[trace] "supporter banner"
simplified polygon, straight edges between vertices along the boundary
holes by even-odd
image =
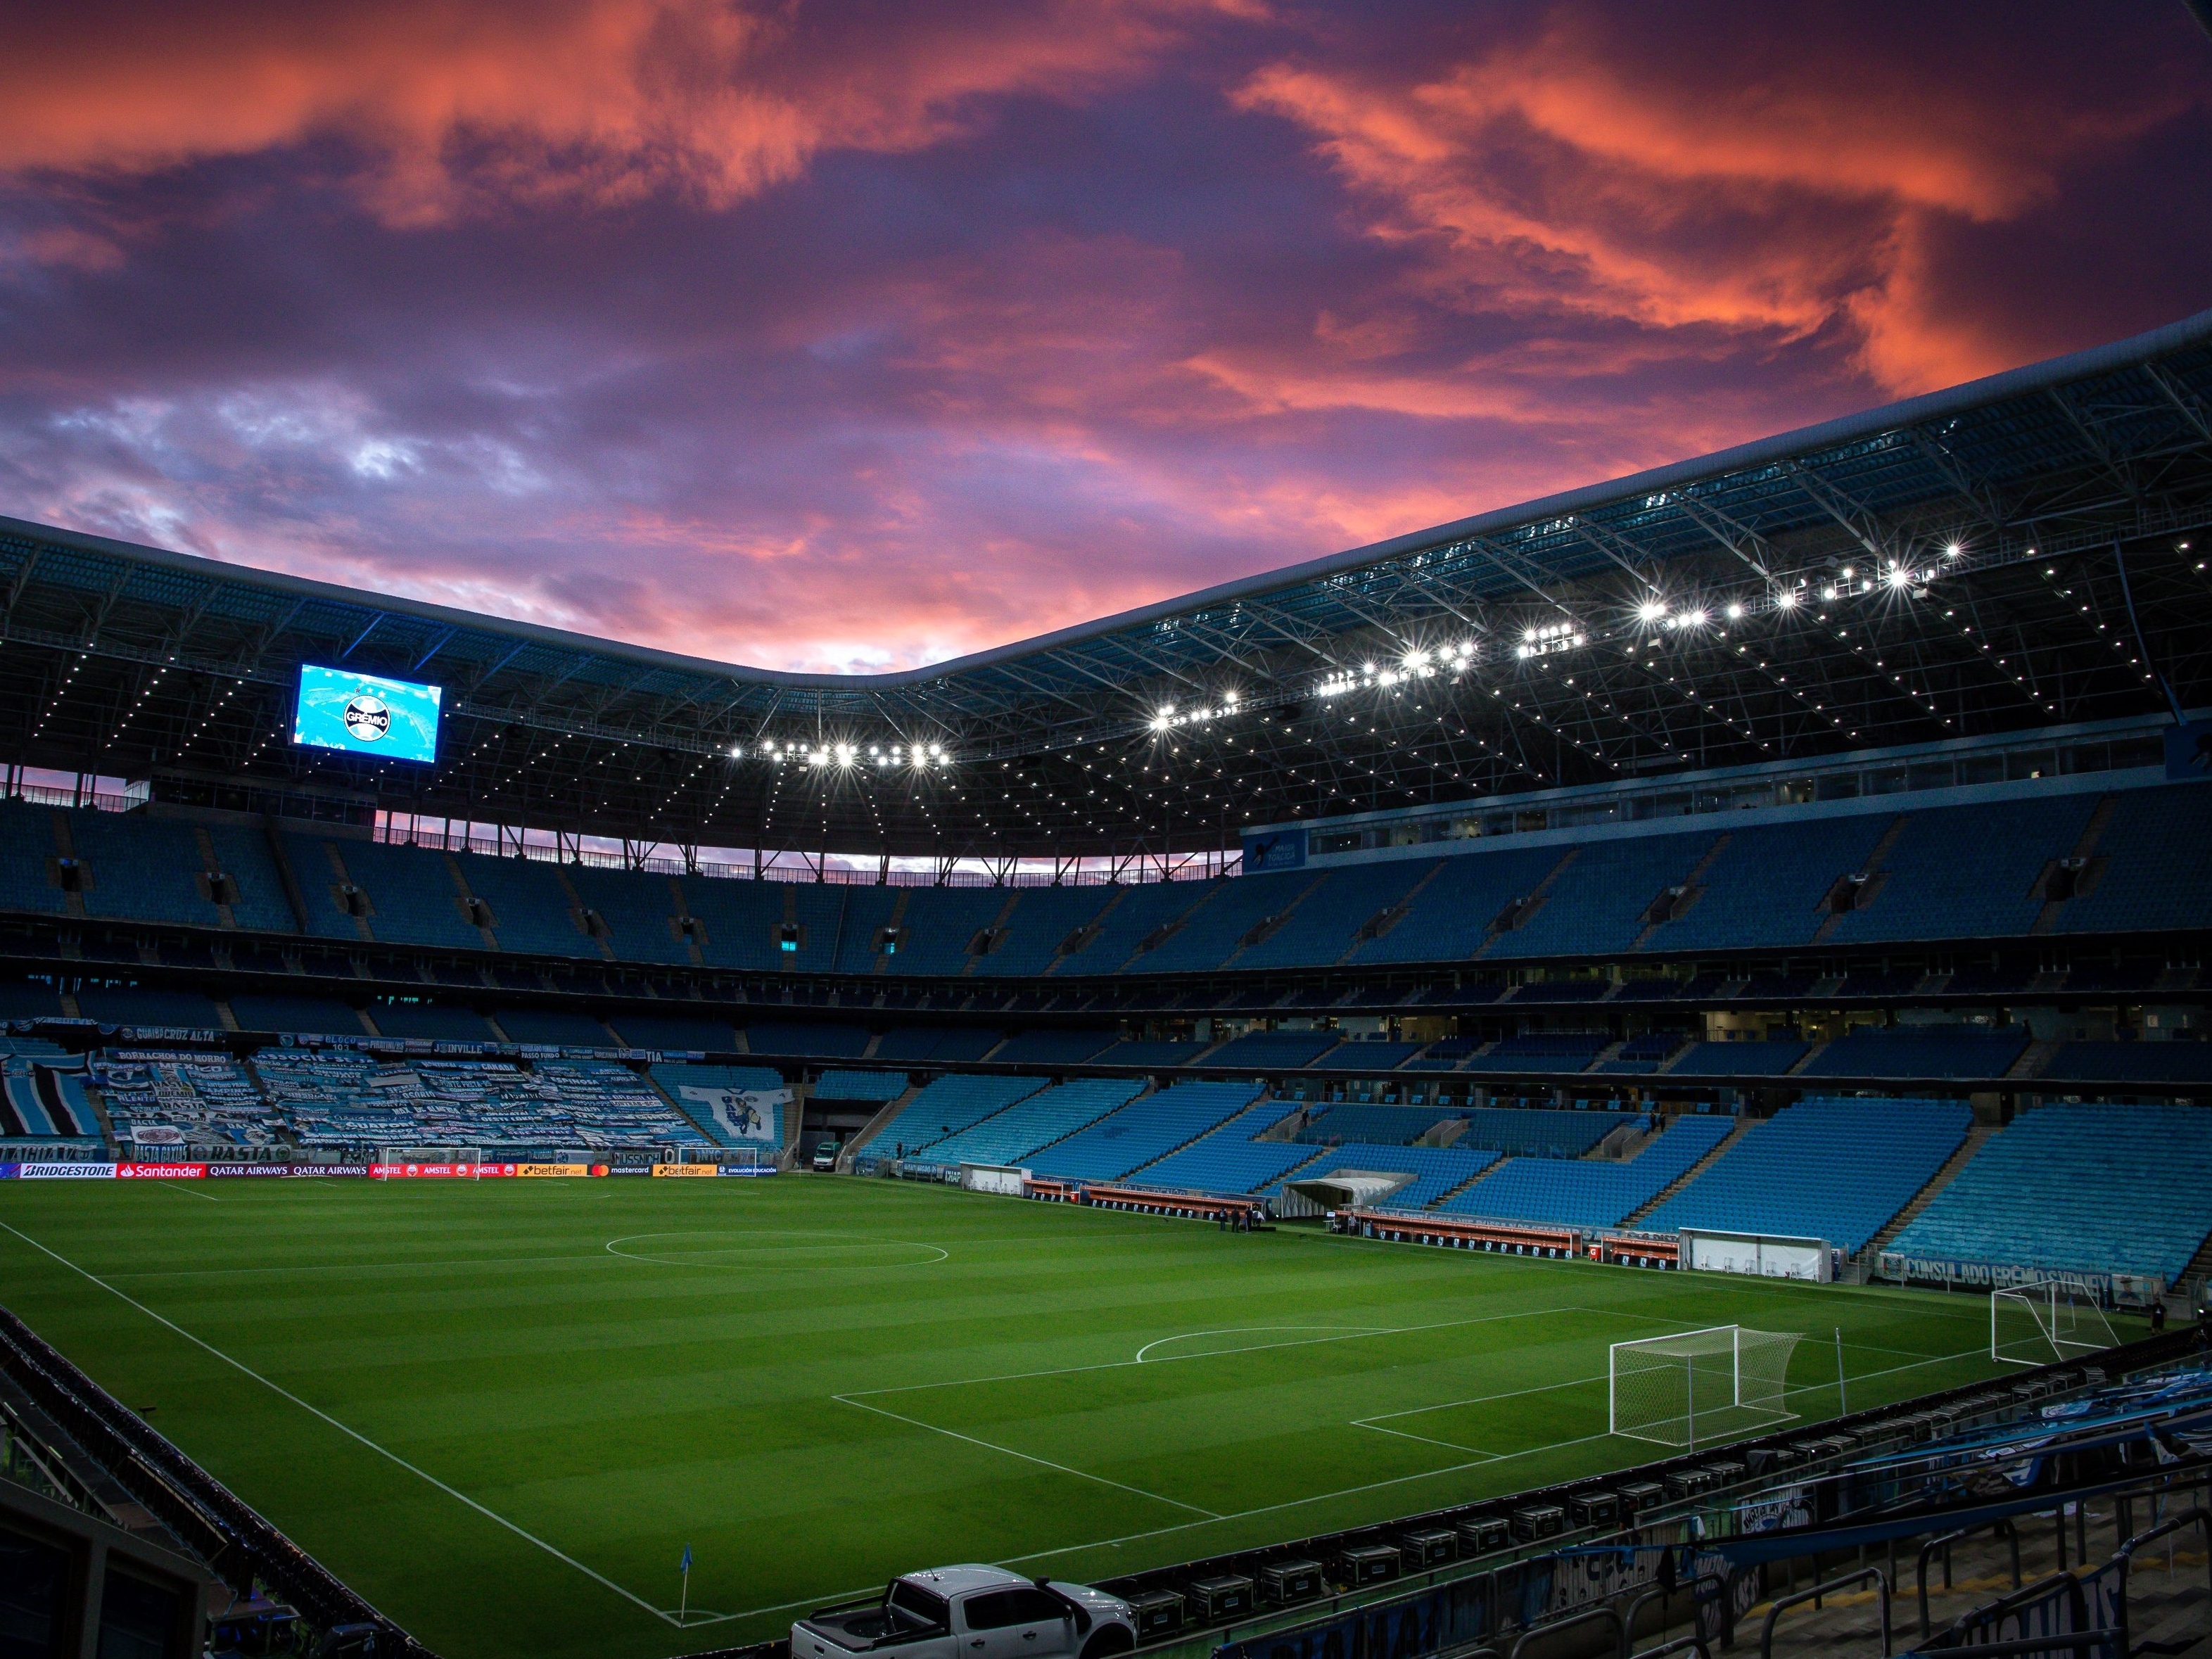
[[[185,1144],[184,1131],[175,1127],[162,1125],[138,1125],[134,1127],[132,1139],[134,1144],[143,1146],[180,1146]]]
[[[520,1177],[554,1178],[568,1177],[586,1177],[605,1173],[605,1167],[583,1164],[523,1164],[514,1166],[514,1173]]]
[[[0,1166],[0,1174],[5,1174],[9,1179],[113,1179],[118,1167],[112,1163],[40,1161]]]
[[[205,1178],[209,1173],[209,1166],[205,1164],[162,1162],[152,1163],[125,1162],[114,1165],[114,1175],[119,1179],[191,1179]]]

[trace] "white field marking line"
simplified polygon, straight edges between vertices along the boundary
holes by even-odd
[[[137,1184],[156,1186],[165,1190],[178,1191],[209,1201],[222,1202],[211,1194],[194,1189],[178,1178],[150,1177]]]
[[[1225,1328],[1218,1329],[1188,1332],[1158,1339],[1139,1349],[1131,1363],[1139,1364],[1147,1363],[1146,1357],[1152,1349],[1170,1343],[1218,1334],[1267,1334],[1271,1332],[1323,1331],[1352,1334],[1386,1334],[1394,1328],[1373,1328],[1333,1325],[1285,1325],[1248,1328]],[[1201,1358],[1259,1351],[1285,1346],[1303,1346],[1302,1342],[1267,1343],[1223,1350],[1208,1350],[1204,1354],[1182,1357]]]
[[[1231,1522],[1485,1467],[1498,1462],[1512,1461],[1545,1452],[1616,1437],[1607,1432],[1503,1454],[1485,1454],[1474,1461],[1235,1512],[1218,1517],[1222,1522]],[[1167,1527],[1008,1558],[994,1565],[1010,1567],[1014,1564],[1048,1559],[1061,1555],[1142,1541],[1212,1524],[1206,1522],[1187,1522]],[[1907,1370],[1942,1360],[1978,1357],[1984,1350],[1977,1348],[1880,1371],[1863,1373],[1850,1379],[1856,1382]],[[1826,1384],[1808,1384],[1793,1392],[1816,1392]]]
[[[872,1238],[863,1235],[799,1230],[752,1230],[751,1234],[739,1233],[723,1236],[849,1240],[846,1243],[801,1245],[794,1248],[848,1251],[890,1248],[908,1248],[938,1252],[934,1259],[880,1264],[893,1268],[934,1265],[949,1258],[950,1252],[942,1247],[916,1241]],[[680,1267],[711,1267],[724,1265],[719,1262],[684,1261],[659,1255],[631,1253],[617,1249],[617,1245],[643,1239],[700,1237],[697,1232],[673,1231],[622,1236],[605,1243],[605,1252],[622,1259]],[[790,1248],[770,1246],[757,1249],[736,1248],[720,1251],[722,1255],[771,1256],[793,1253]]]
[[[831,1400],[982,1449],[1074,1477],[1100,1484],[1211,1519],[1224,1518],[1213,1511],[1033,1455],[897,1413],[847,1395],[833,1394]]]
[[[1140,1363],[1132,1358],[1007,1374],[848,1391],[852,1399],[1090,1373],[1103,1370],[1128,1368]],[[1375,1328],[1369,1334],[1397,1335],[1573,1312],[1606,1313],[1611,1310],[1570,1305],[1403,1327]],[[1319,1345],[1358,1340],[1364,1328],[1346,1328],[1350,1334],[1311,1338],[1287,1343],[1255,1345],[1262,1349]],[[1231,1350],[1169,1356],[1141,1363],[1152,1365],[1200,1360],[1250,1350]]]
[[[632,1592],[295,1395],[27,1234],[3,1221],[0,1227],[286,1401],[291,1402],[366,1448],[375,1452],[494,1522],[658,1618],[673,1624],[673,1616]]]
[[[281,1275],[330,1273],[387,1273],[411,1268],[434,1269],[522,1266],[561,1263],[608,1264],[611,1259],[604,1252],[519,1258],[465,1258],[376,1263],[355,1261],[324,1264],[279,1263],[258,1266],[191,1269],[145,1269],[109,1273],[110,1279],[167,1279],[256,1274]]]

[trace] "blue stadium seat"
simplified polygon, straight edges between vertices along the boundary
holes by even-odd
[[[1502,1220],[1536,1222],[1589,1229],[1613,1226],[1650,1201],[1711,1152],[1735,1128],[1735,1120],[1723,1115],[1683,1115],[1623,1162],[1583,1158],[1512,1158],[1441,1207],[1452,1212]]]
[[[1120,1179],[1187,1144],[1248,1107],[1260,1091],[1255,1084],[1182,1083],[1133,1101],[1097,1122],[1036,1153],[1029,1162],[1037,1173],[1072,1180],[1109,1181]]]
[[[1044,1088],[1046,1080],[1036,1077],[951,1075],[940,1078],[924,1086],[872,1138],[854,1150],[856,1158],[921,1157],[927,1162],[932,1147]]]
[[[1001,1165],[1018,1165],[1045,1147],[1082,1129],[1128,1103],[1143,1085],[1126,1079],[1079,1079],[1030,1095],[1000,1111],[930,1146],[927,1155],[930,1162],[948,1167],[967,1163]]]

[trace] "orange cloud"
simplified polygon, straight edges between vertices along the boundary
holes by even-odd
[[[970,100],[990,94],[1079,95],[1150,62],[1203,14],[1247,10],[1249,0],[1051,0],[982,16],[894,18],[866,35],[819,41],[793,8],[725,0],[541,0],[503,6],[421,0],[378,6],[176,6],[118,20],[70,8],[15,30],[12,51],[0,51],[0,172],[141,172],[338,136],[374,156],[368,198],[387,223],[443,221],[477,201],[570,197],[608,206],[670,189],[720,207],[795,177],[824,149],[897,151],[930,144],[958,130]]]
[[[1296,122],[1369,207],[1368,234],[1434,249],[1416,283],[1426,300],[1472,310],[1616,319],[1660,330],[1712,330],[1790,341],[1841,323],[1858,334],[1861,368],[1890,390],[1914,391],[2009,365],[2003,345],[1934,310],[1923,278],[1929,228],[1944,217],[1979,224],[2014,217],[2051,195],[2061,163],[2132,137],[2172,114],[2176,102],[2153,91],[2120,105],[2044,109],[2025,122],[2007,108],[1893,73],[1878,83],[1808,60],[1800,82],[1771,73],[1731,83],[1725,66],[1686,81],[1636,57],[1633,42],[1586,33],[1569,13],[1528,44],[1509,44],[1411,84],[1279,61],[1257,71],[1235,92],[1237,106]]]

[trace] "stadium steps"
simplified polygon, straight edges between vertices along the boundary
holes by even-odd
[[[1431,868],[1395,905],[1386,908],[1355,931],[1352,939],[1334,965],[1346,965],[1362,946],[1394,931],[1411,911],[1419,895],[1446,869],[1449,860],[1441,857],[1433,861]]]
[[[2029,1079],[2040,1076],[2063,1046],[2060,1041],[2039,1039],[2030,1042],[2004,1074],[2006,1080]]]
[[[1900,814],[1893,819],[1868,855],[1863,870],[1871,878],[1879,878],[1887,857],[1905,832],[1910,820],[1910,814]],[[1832,913],[1822,920],[1810,942],[1814,945],[1823,945],[1840,927],[1846,917],[1856,912]],[[1865,896],[1869,905],[1879,896],[1879,879],[1871,884],[1873,890]],[[1838,872],[1838,878],[1851,872]]]
[[[1727,1152],[1736,1145],[1753,1125],[1753,1120],[1740,1119],[1733,1129],[1705,1156],[1648,1201],[1632,1212],[1618,1224],[1621,1230],[1632,1230],[1645,1218],[1705,1173]]]
[[[1618,1058],[1622,1049],[1626,1048],[1627,1040],[1624,1038],[1609,1043],[1594,1056],[1589,1065],[1583,1068],[1585,1073],[1591,1072],[1605,1062]]]
[[[1570,846],[1527,896],[1506,907],[1514,917],[1513,929],[1499,929],[1495,918],[1488,926],[1484,941],[1470,956],[1469,961],[1483,957],[1504,933],[1526,925],[1542,908],[1550,891],[1577,859],[1582,848]],[[1510,1000],[1517,985],[1499,999],[1500,1002]]]
[[[1011,919],[1019,902],[1022,889],[1009,887],[1009,896],[983,930],[996,939],[1008,929]],[[984,957],[972,952],[963,964],[959,977],[973,977]]]
[[[1820,1039],[1812,1043],[1806,1053],[1784,1073],[1784,1076],[1795,1076],[1803,1074],[1813,1060],[1825,1051],[1836,1039]]]
[[[1159,1091],[1147,1082],[1147,1086],[1119,1104],[1102,1112],[1085,1123],[1071,1127],[1060,1136],[1032,1149],[1022,1156],[1030,1158],[1095,1126],[1114,1113],[1147,1097]]]
[[[452,853],[441,852],[434,855],[443,860],[458,899],[465,910],[471,910],[475,902],[484,903],[484,913],[491,918],[489,924],[475,926],[487,950],[496,951],[502,948],[496,936],[497,916],[490,908],[488,902],[473,894],[462,866]]]
[[[2212,1278],[2212,1236],[2208,1236],[2207,1239],[2201,1244],[2184,1269],[2182,1276],[2185,1280],[2193,1280],[2201,1285]]]
[[[211,836],[204,826],[195,825],[192,830],[196,848],[201,861],[202,872],[211,878],[222,872],[222,866],[214,849]],[[235,931],[238,926],[233,906],[213,898],[214,884],[211,880],[209,884],[210,899],[218,915],[218,925],[222,929]]]
[[[1107,919],[1134,889],[1128,886],[1120,886],[1109,899],[1079,932],[1090,932],[1102,928]],[[1068,956],[1059,954],[1056,950],[1054,958],[1044,969],[1040,977],[1048,977],[1056,973],[1069,959]]]
[[[224,1030],[236,1032],[243,1030],[228,1000],[216,1000],[215,1005],[220,1026]]]
[[[895,932],[903,929],[914,889],[907,887],[899,890],[885,927]],[[874,953],[869,972],[882,975],[889,969],[891,956],[879,950]],[[841,910],[841,930],[843,925],[843,914]]]
[[[841,1150],[836,1165],[840,1172],[850,1172],[858,1149],[871,1143],[911,1101],[922,1085],[910,1084],[908,1089],[894,1099],[887,1103],[862,1127],[848,1139]],[[804,1103],[795,1100],[792,1110],[794,1122],[804,1122]],[[792,1136],[793,1144],[788,1149],[795,1158],[798,1152],[798,1133]]]
[[[1966,1138],[1917,1194],[1860,1251],[1857,1261],[1871,1268],[1897,1235],[1950,1183],[1991,1136],[1998,1132],[1998,1126],[1977,1123],[1969,1129]]]
[[[2086,862],[2093,857],[2096,846],[2118,809],[2119,803],[2118,796],[2107,793],[2091,814],[2069,855]],[[2045,936],[2054,932],[2069,899],[2045,899],[2028,932],[2031,936]],[[2098,872],[2093,869],[2086,872],[2093,878]]]
[[[883,1032],[871,1033],[860,1057],[863,1059],[876,1059],[878,1047],[884,1036],[889,1034]]]
[[[56,808],[50,814],[53,842],[58,857],[74,860],[76,856],[67,811]],[[72,918],[81,920],[88,918],[82,892],[65,892],[64,896],[65,913]],[[84,872],[85,878],[97,887],[98,872],[87,867]]]
[[[1270,1103],[1270,1097],[1261,1094],[1249,1105],[1214,1121],[1187,1138],[1185,1141],[1170,1148],[1118,1179],[1123,1182],[1135,1182],[1144,1171],[1175,1156],[1247,1112],[1255,1110]],[[1296,1103],[1282,1102],[1285,1106],[1291,1106]]]
[[[492,1031],[496,1040],[502,1043],[509,1043],[515,1041],[501,1024],[494,1014],[487,1012],[481,1016]]]
[[[592,932],[587,918],[589,909],[573,882],[566,867],[556,861],[552,866],[556,883],[569,907],[569,918],[579,934],[592,940],[603,960],[612,961],[617,958],[610,939]]]
[[[1510,1159],[1509,1155],[1501,1154],[1495,1157],[1490,1164],[1470,1177],[1437,1196],[1424,1207],[1437,1209],[1492,1176],[1496,1175],[1506,1167]]]
[[[1305,900],[1328,879],[1328,872],[1324,871],[1317,874],[1291,899],[1288,904],[1255,924],[1219,965],[1222,969],[1231,969],[1247,951],[1264,943],[1289,923]]]
[[[1681,902],[1680,909],[1671,909],[1666,917],[1647,922],[1628,947],[1631,951],[1641,950],[1662,926],[1687,915],[1701,899],[1705,890],[1703,880],[1710,867],[1731,842],[1734,832],[1722,831],[1680,882]],[[1660,895],[1654,895],[1655,907]]]

